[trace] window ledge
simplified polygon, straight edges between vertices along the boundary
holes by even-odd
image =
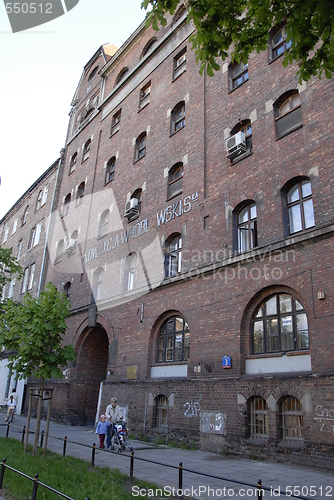
[[[173,78],[172,82],[176,81],[181,76],[186,72],[186,65],[183,69],[182,66],[182,65],[175,69],[174,68]],[[182,63],[185,64],[187,63]]]
[[[235,159],[231,161],[231,165],[234,165],[246,158],[252,155],[253,153],[253,151],[246,151],[245,153]]]
[[[149,105],[150,101],[148,99],[146,103],[144,100],[143,100],[141,104],[139,106],[138,113],[139,113],[145,108]]]
[[[177,134],[179,131],[184,129],[185,127],[185,125],[181,127],[177,130],[171,133],[170,136],[171,137]]]
[[[82,164],[88,160],[89,159],[89,155],[88,157],[82,160],[81,163]]]
[[[140,161],[147,156],[146,155],[146,154],[140,158],[134,160],[133,163],[134,164],[135,164]]]
[[[110,137],[108,138],[110,138],[117,134],[118,131],[119,133],[119,128],[117,128],[117,130],[112,131]]]
[[[285,355],[288,356],[310,355],[310,351],[311,350],[307,349],[306,350],[290,351],[284,351],[276,353],[269,353],[255,354],[248,356],[245,357],[245,359],[259,359],[264,358],[281,357]]]

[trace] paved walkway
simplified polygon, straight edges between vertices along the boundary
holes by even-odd
[[[134,477],[156,483],[167,492],[178,489],[179,481],[179,462],[183,463],[183,493],[188,497],[204,500],[216,500],[224,498],[257,498],[256,485],[260,478],[265,489],[264,498],[273,500],[277,497],[285,498],[281,491],[290,492],[294,495],[325,500],[334,500],[334,475],[320,470],[271,462],[252,460],[200,451],[192,451],[153,445],[137,441],[131,441],[134,451]],[[51,422],[48,449],[59,454],[63,454],[64,438],[67,437],[66,454],[91,462],[93,442],[97,445],[99,441],[93,427],[77,426],[66,426]],[[130,456],[128,452],[117,453],[96,449],[95,456],[95,465],[117,469],[126,474],[130,473]],[[26,418],[16,415],[9,432],[10,437],[21,439],[23,426],[26,425]],[[134,487],[132,496],[140,498],[159,496],[147,491],[140,491]],[[0,425],[0,436],[5,438],[7,427]],[[35,429],[35,419],[31,420],[31,430]],[[42,421],[41,431],[46,429],[46,422]],[[28,441],[33,443],[33,434]],[[84,447],[73,443],[81,443]],[[199,472],[195,474],[189,470]]]

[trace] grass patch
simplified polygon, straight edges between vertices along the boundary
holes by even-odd
[[[38,472],[40,481],[76,500],[83,500],[88,497],[92,500],[101,500],[113,498],[120,500],[133,500],[130,483],[127,475],[121,473],[105,467],[91,469],[89,462],[71,457],[63,457],[50,451],[45,454],[33,455],[29,452],[23,453],[23,444],[17,440],[0,438],[1,459],[6,458],[6,464],[33,478]],[[3,487],[0,491],[0,495],[5,496],[13,500],[26,500],[31,498],[33,485],[31,481],[6,468],[4,478]],[[54,500],[62,498],[39,485],[37,496],[38,500]],[[146,482],[135,480],[134,484],[147,488],[159,488]]]

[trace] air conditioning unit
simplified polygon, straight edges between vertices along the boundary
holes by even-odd
[[[125,212],[124,217],[127,217],[128,219],[138,214],[138,199],[136,198],[131,198],[125,205]]]
[[[246,152],[246,143],[245,136],[244,132],[240,131],[226,140],[226,147],[227,155],[225,156],[231,160],[235,159],[237,157],[245,152]]]

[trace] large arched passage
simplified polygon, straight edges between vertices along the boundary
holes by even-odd
[[[87,328],[78,354],[76,374],[75,394],[72,395],[74,405],[80,421],[84,424],[94,423],[96,414],[100,385],[101,381],[105,380],[107,376],[108,354],[108,349],[109,343],[107,334],[104,328],[99,325],[93,328]]]

